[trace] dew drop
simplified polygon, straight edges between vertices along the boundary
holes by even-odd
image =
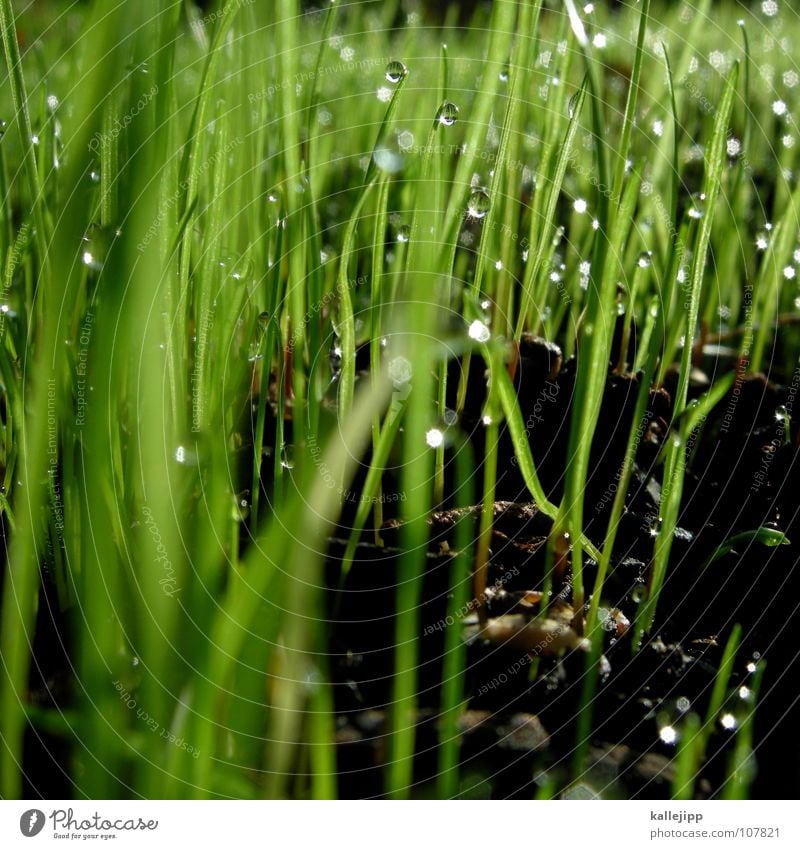
[[[455,124],[457,120],[459,109],[455,104],[449,101],[444,101],[436,112],[436,120],[440,124],[446,126],[451,126]]]
[[[191,450],[182,445],[178,445],[175,451],[175,460],[180,464],[186,466],[194,466],[197,462],[197,455]]]
[[[488,341],[491,335],[489,327],[483,322],[479,320],[474,320],[469,327],[468,333],[471,338],[479,342],[484,343]]]
[[[478,189],[470,195],[467,206],[467,216],[474,219],[483,219],[489,210],[490,201],[488,193],[482,189]]]
[[[292,444],[284,443],[281,448],[280,464],[283,469],[290,470],[294,469],[294,447]]]
[[[333,381],[337,379],[341,371],[342,361],[342,348],[338,343],[334,343],[331,348],[329,354],[329,365]]]
[[[688,215],[691,219],[698,220],[702,218],[704,214],[704,208],[705,194],[700,194],[693,197],[691,206],[688,210]]]
[[[411,231],[409,225],[402,225],[399,229],[397,233],[397,241],[403,243],[408,243],[410,240],[410,235]]]
[[[249,495],[249,491],[244,491],[235,496],[232,514],[233,521],[242,522],[246,521],[250,514],[250,505],[247,496]]]
[[[426,442],[429,447],[434,448],[438,448],[444,444],[444,435],[442,431],[437,428],[432,428],[426,432]]]
[[[659,731],[659,736],[661,741],[669,745],[674,745],[677,741],[678,735],[676,729],[671,725],[664,725]]]
[[[92,270],[99,272],[103,267],[114,239],[121,234],[121,230],[112,226],[103,227],[93,223],[87,231],[82,240],[81,257],[82,263]]]
[[[385,71],[385,77],[387,81],[393,84],[399,83],[408,73],[407,67],[401,62],[397,60],[392,60],[387,65]]]
[[[616,630],[616,623],[610,610],[602,607],[598,612],[599,621],[603,630],[607,632],[611,632]]]

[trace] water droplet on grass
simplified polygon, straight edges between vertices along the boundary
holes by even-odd
[[[397,233],[397,241],[403,243],[408,243],[410,240],[410,233],[411,231],[409,225],[402,225],[399,229]]]
[[[332,377],[332,380],[336,380],[341,372],[342,360],[342,348],[338,343],[334,343],[331,348],[329,354],[329,364]]]
[[[671,725],[665,725],[659,729],[659,736],[661,741],[669,745],[673,745],[677,742],[678,736],[676,729]]]
[[[428,446],[435,449],[443,445],[444,441],[444,435],[442,431],[437,428],[432,428],[426,432],[426,442]]]
[[[237,282],[247,281],[252,276],[253,264],[246,258],[238,258],[231,254],[224,254],[218,261],[219,268],[233,281]]]
[[[121,230],[112,226],[102,227],[98,225],[91,225],[82,239],[81,262],[94,271],[100,271],[103,267],[114,239],[121,234]]]
[[[575,111],[577,107],[578,101],[580,95],[580,91],[571,96],[568,102],[568,115],[571,120],[574,117]]]
[[[408,71],[405,65],[401,62],[397,60],[392,60],[387,65],[385,71],[385,77],[387,81],[393,84],[397,84],[407,75]]]
[[[701,194],[692,198],[692,204],[687,213],[689,217],[695,220],[698,220],[702,218],[704,214],[704,207],[705,195]]]
[[[471,338],[479,342],[484,343],[488,341],[491,335],[489,327],[480,320],[474,320],[469,327],[468,333]]]
[[[488,193],[482,189],[478,189],[470,195],[467,206],[467,216],[474,219],[483,219],[489,210],[490,202]]]
[[[436,112],[436,120],[440,124],[446,126],[451,126],[455,124],[457,120],[459,109],[455,104],[449,101],[444,101]]]
[[[180,464],[186,466],[193,466],[197,464],[197,456],[194,451],[184,446],[180,445],[175,449],[175,460]]]
[[[247,496],[249,495],[249,491],[244,491],[235,496],[232,514],[233,521],[241,522],[246,521],[250,514],[250,505]]]
[[[284,443],[281,448],[281,460],[280,458],[281,467],[287,470],[291,470],[294,469],[294,447],[292,444]]]

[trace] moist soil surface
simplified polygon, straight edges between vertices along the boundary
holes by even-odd
[[[799,762],[785,753],[798,722],[798,699],[792,693],[799,668],[793,638],[800,578],[793,546],[746,543],[704,566],[711,554],[729,537],[767,525],[799,540],[798,497],[800,486],[797,439],[789,441],[781,406],[790,418],[794,397],[789,387],[743,372],[692,438],[678,528],[675,532],[668,572],[651,635],[637,652],[632,649],[633,627],[651,567],[662,471],[659,452],[668,434],[676,376],[672,371],[661,389],[650,392],[634,470],[601,603],[609,615],[591,723],[591,741],[583,776],[565,795],[616,798],[670,798],[677,742],[688,710],[704,717],[726,642],[736,622],[743,629],[728,688],[729,729],[716,724],[694,789],[697,797],[722,795],[737,724],[753,708],[748,696],[754,662],[765,664],[754,728],[757,771],[750,795],[765,798],[794,798],[800,790]],[[548,780],[561,789],[568,785],[587,659],[583,646],[528,651],[517,639],[483,639],[476,622],[474,602],[459,621],[447,620],[456,518],[473,522],[471,539],[477,539],[480,507],[458,512],[446,503],[433,515],[420,612],[418,725],[415,776],[421,795],[436,773],[444,628],[460,628],[467,643],[466,709],[461,718],[463,793],[474,796],[531,798]],[[345,510],[340,537],[332,540],[327,570],[333,637],[339,767],[353,798],[380,794],[392,680],[396,587],[402,579],[401,522],[389,514],[399,498],[398,483],[385,475],[383,546],[362,541],[342,591],[338,590],[349,515]],[[518,471],[509,434],[501,435],[485,612],[491,624],[537,621],[546,568],[545,557],[552,521],[536,509]],[[524,339],[515,383],[537,470],[551,502],[561,498],[575,375],[575,360],[564,361],[555,345],[531,338]],[[601,545],[634,413],[640,377],[610,371],[598,424],[592,435],[592,457],[585,501],[586,534]],[[467,407],[461,419],[476,456],[475,492],[480,492],[484,434],[481,420],[486,381],[483,362],[472,358]],[[573,613],[567,553],[551,589],[549,615],[569,624]],[[722,363],[706,358],[693,371],[689,397],[702,395]],[[584,564],[587,594],[593,585],[597,565],[591,559]],[[458,385],[457,369],[448,384]]]

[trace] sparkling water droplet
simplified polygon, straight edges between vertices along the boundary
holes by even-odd
[[[641,268],[649,268],[652,263],[652,251],[646,251],[641,253],[638,259],[638,266]]]
[[[669,745],[673,745],[677,742],[678,736],[676,729],[671,725],[664,725],[659,731],[659,736],[661,741]]]
[[[122,234],[120,230],[111,226],[102,227],[92,224],[82,239],[81,262],[94,271],[100,271],[105,263],[112,244],[115,238]]]
[[[397,60],[392,60],[387,65],[385,71],[385,77],[387,81],[393,84],[397,84],[407,75],[408,71],[405,65],[401,62]]]
[[[468,331],[470,338],[482,343],[484,343],[488,341],[491,335],[489,327],[483,322],[479,320],[475,320],[470,324]]]
[[[451,126],[455,124],[459,113],[459,108],[453,103],[449,101],[444,101],[436,112],[436,120],[440,124],[446,126]]]
[[[432,428],[426,432],[426,442],[429,447],[434,448],[438,448],[444,444],[444,434],[439,428]]]
[[[680,696],[676,701],[676,706],[681,713],[685,713],[691,708],[691,703],[689,699],[685,696]]]
[[[580,91],[578,91],[569,99],[568,104],[568,113],[570,120],[574,117],[578,102]]]
[[[402,225],[399,229],[397,233],[397,241],[403,243],[408,243],[410,240],[410,233],[411,231],[409,225]]]
[[[483,219],[489,210],[490,201],[488,193],[482,189],[478,189],[470,195],[467,206],[467,216],[474,219]]]
[[[249,491],[244,491],[235,496],[232,514],[233,521],[242,522],[246,521],[250,514],[250,505],[247,496],[249,495]]]
[[[341,371],[342,361],[342,348],[338,343],[334,343],[331,347],[329,354],[329,364],[333,380],[337,379]]]
[[[728,712],[723,714],[720,718],[720,723],[724,730],[734,730],[738,727],[738,722],[735,716],[731,713]]]
[[[784,422],[788,414],[788,411],[786,407],[781,405],[776,408],[774,413],[776,421],[780,422]]]
[[[294,469],[294,446],[288,443],[284,443],[281,448],[281,457],[280,461],[281,467],[287,470],[290,470]]]
[[[507,61],[505,65],[501,70],[498,75],[500,81],[504,83],[508,83],[509,76],[510,66]]]
[[[688,216],[694,220],[698,220],[702,218],[704,214],[704,207],[705,195],[701,194],[692,198],[692,205],[688,210]]]
[[[616,624],[610,610],[606,608],[600,608],[598,611],[598,619],[603,630],[607,632],[611,632],[616,630]]]
[[[192,450],[184,446],[180,445],[175,449],[175,460],[180,464],[186,466],[194,466],[197,462],[197,456]]]

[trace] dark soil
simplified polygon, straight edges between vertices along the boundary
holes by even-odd
[[[702,564],[725,539],[768,523],[798,540],[798,444],[786,442],[775,408],[792,402],[788,389],[757,375],[740,378],[693,439],[679,523],[652,636],[638,652],[631,651],[632,632],[621,625],[608,635],[600,667],[585,784],[607,797],[669,798],[676,746],[659,735],[665,724],[680,727],[686,707],[704,717],[724,647],[735,622],[742,625],[742,640],[729,685],[732,694],[747,684],[754,659],[766,664],[754,729],[758,772],[750,793],[757,798],[794,798],[800,790],[800,758],[787,756],[786,745],[800,716],[794,677],[799,670],[792,638],[800,581],[793,546],[744,545],[702,569]],[[462,766],[469,795],[530,798],[547,778],[566,786],[587,655],[578,649],[540,657],[534,677],[532,656],[518,648],[472,639],[468,651]],[[384,547],[362,543],[341,595],[337,591],[344,541],[332,540],[328,568],[332,617],[339,620],[333,634],[340,768],[353,797],[379,795],[386,754],[385,723],[391,696],[395,603],[401,556],[399,522],[389,519],[382,532]],[[509,436],[504,431],[501,441],[489,582],[502,587],[487,595],[486,612],[490,618],[518,612],[531,619],[538,610],[529,600],[543,587],[546,543],[552,522],[535,509],[517,469]],[[672,375],[663,388],[651,392],[633,477],[602,602],[622,623],[635,620],[652,556],[661,474],[659,451],[668,433],[675,379]],[[574,361],[563,362],[554,346],[529,338],[523,345],[516,379],[523,416],[540,477],[552,502],[561,498],[574,376]],[[431,521],[431,540],[422,595],[419,649],[419,719],[415,778],[421,785],[435,777],[440,682],[454,518],[448,501]],[[637,375],[609,373],[601,417],[592,436],[591,472],[585,501],[586,533],[601,544],[612,503],[602,501],[621,465],[639,386]],[[712,733],[695,794],[712,797],[722,792],[735,733],[719,727]],[[473,357],[469,376],[471,404],[460,420],[474,447],[479,490],[484,437],[481,419],[485,364]],[[701,395],[720,364],[712,361],[694,372],[690,393]],[[593,585],[596,564],[590,560],[584,569],[587,589]],[[570,602],[569,586],[555,584],[553,595]],[[387,475],[383,485],[390,499],[398,484]],[[468,617],[452,626],[471,632]],[[471,511],[476,539],[479,509]],[[738,717],[747,707],[731,703]],[[567,793],[587,793],[585,785]]]

